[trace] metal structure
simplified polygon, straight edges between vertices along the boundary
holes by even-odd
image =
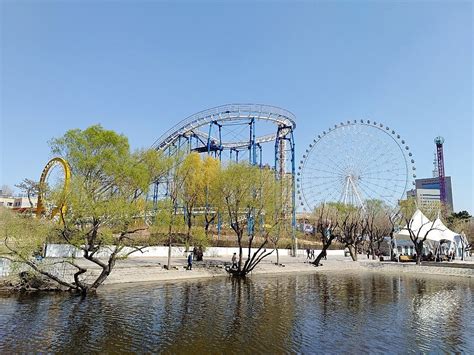
[[[321,203],[330,202],[339,202],[364,207],[367,200],[375,199],[380,200],[391,206],[395,205],[404,195],[412,179],[416,177],[415,172],[414,160],[406,142],[395,131],[384,124],[368,120],[355,120],[338,123],[313,139],[304,153],[297,172],[297,189],[299,196],[299,204],[304,210],[311,211]]]
[[[445,176],[444,163],[443,150],[444,138],[440,136],[439,136],[434,139],[434,143],[436,144],[437,156],[437,160],[438,166],[437,166],[440,188],[440,200],[442,204],[442,206],[446,206],[447,203],[446,192]]]
[[[175,125],[156,140],[152,147],[164,152],[166,156],[196,152],[210,155],[222,161],[232,161],[236,162],[247,161],[262,168],[273,168],[277,179],[282,181],[291,176],[291,187],[285,190],[291,195],[291,203],[289,207],[292,220],[292,234],[295,242],[296,213],[295,208],[296,201],[295,184],[295,143],[293,133],[296,127],[295,116],[290,112],[281,108],[260,104],[227,104],[202,111],[192,115]],[[155,206],[158,200],[168,194],[169,176],[155,182],[153,189],[153,202]]]
[[[47,163],[43,170],[40,178],[38,200],[36,213],[38,217],[45,216],[50,219],[53,219],[56,215],[60,214],[60,221],[63,221],[63,217],[66,212],[67,208],[65,197],[69,189],[71,176],[71,171],[68,162],[62,158],[55,157]],[[49,181],[52,172],[55,168],[59,168],[62,172],[61,180],[56,183],[62,184],[62,189],[61,194],[55,202],[49,201],[46,195],[47,191],[51,188]]]

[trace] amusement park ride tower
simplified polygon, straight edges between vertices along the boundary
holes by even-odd
[[[447,201],[446,194],[445,173],[444,169],[444,165],[443,148],[444,138],[440,136],[439,136],[434,139],[434,143],[436,144],[437,155],[437,159],[438,167],[437,166],[439,180],[440,190],[440,201],[444,211],[444,206],[446,206]]]

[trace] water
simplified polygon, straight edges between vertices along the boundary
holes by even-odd
[[[366,273],[329,273],[292,276],[259,276],[245,282],[240,282],[225,278],[169,283],[108,286],[95,296],[84,299],[69,295],[0,296],[0,353],[23,352],[59,352],[72,353],[95,352],[234,353],[349,353],[474,352],[474,317],[473,300],[474,282],[469,279],[401,276]]]

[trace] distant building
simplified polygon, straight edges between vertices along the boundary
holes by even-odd
[[[13,208],[13,205],[15,201],[15,198],[11,196],[0,196],[0,206],[3,206],[9,208]]]
[[[439,208],[440,204],[440,186],[439,177],[435,177],[431,178],[415,179],[415,189],[407,191],[407,198],[416,198],[417,203],[418,207],[422,209],[426,209]],[[447,204],[448,211],[453,212],[453,199],[452,192],[451,177],[447,176],[445,178],[445,185]]]
[[[35,209],[37,206],[37,197],[31,197],[32,207],[27,197],[21,196],[0,196],[0,206],[3,206],[14,210],[23,211],[26,209],[33,208]]]
[[[37,197],[31,197],[31,204],[27,197],[15,197],[15,200],[13,205],[13,209],[16,210],[22,210],[30,208],[36,208],[37,206]]]

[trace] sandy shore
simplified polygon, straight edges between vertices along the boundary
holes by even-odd
[[[280,257],[280,266],[276,264],[276,256],[272,255],[261,262],[250,275],[300,274],[305,273],[320,273],[345,271],[350,272],[375,272],[389,274],[417,275],[418,274],[474,278],[474,261],[461,262],[457,264],[449,263],[436,264],[428,266],[418,266],[413,263],[380,262],[362,258],[356,262],[352,261],[350,257],[334,256],[322,261],[322,266],[316,267],[309,263],[304,256],[295,258],[287,256]],[[203,262],[194,262],[192,270],[186,270],[186,258],[173,258],[169,272],[164,267],[167,262],[167,258],[152,257],[130,258],[122,260],[118,260],[112,273],[104,283],[109,285],[139,282],[155,282],[220,277],[227,277],[228,275],[224,268],[225,264],[230,264],[229,258],[205,258]],[[88,269],[85,277],[91,283],[101,270],[97,266],[83,259],[78,259],[77,262]],[[72,278],[71,270],[56,270],[62,278]]]
[[[464,262],[462,267],[424,266],[418,266],[413,263],[396,263],[375,261],[363,259],[354,263],[350,258],[336,257],[330,257],[322,262],[322,266],[316,267],[307,262],[305,258],[280,257],[281,266],[275,265],[276,257],[272,256],[266,259],[257,266],[251,275],[280,274],[289,273],[293,274],[302,273],[313,273],[339,271],[364,271],[388,273],[417,274],[425,274],[474,278],[474,262]],[[203,263],[195,262],[192,270],[186,270],[186,258],[172,259],[172,267],[170,272],[163,267],[166,263],[166,258],[130,258],[118,261],[114,270],[105,283],[110,284],[137,282],[164,281],[201,278],[224,277],[228,276],[223,266],[230,261],[226,258],[205,259]],[[98,270],[94,266],[88,277],[92,278]]]

